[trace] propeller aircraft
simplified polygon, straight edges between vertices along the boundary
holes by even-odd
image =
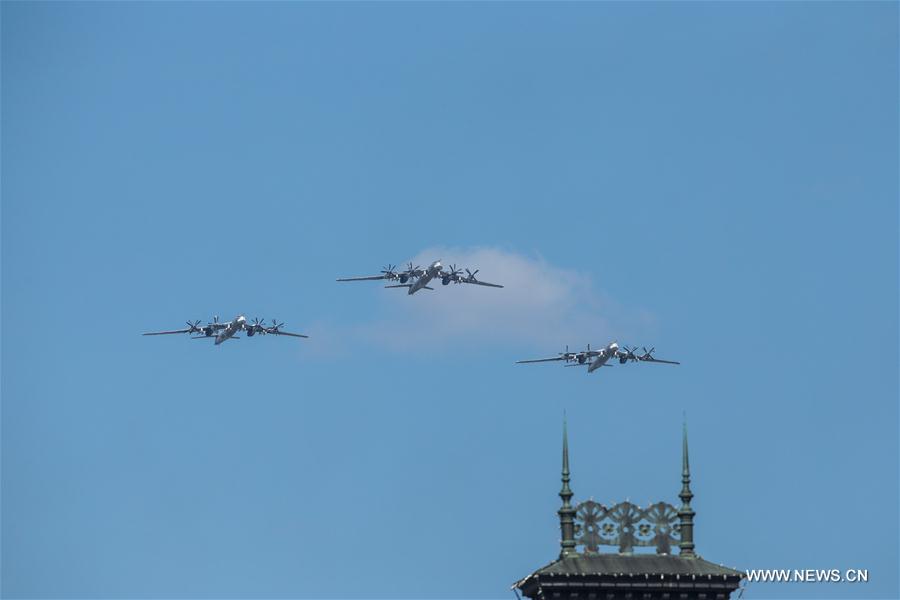
[[[279,323],[273,319],[270,326],[265,325],[263,321],[257,318],[251,323],[242,314],[228,323],[220,322],[218,316],[214,317],[213,321],[204,326],[200,326],[200,320],[186,323],[188,327],[184,329],[146,333],[142,335],[149,336],[186,333],[191,334],[199,334],[191,339],[203,339],[214,338],[214,345],[218,345],[229,339],[240,339],[236,334],[242,331],[246,333],[247,337],[251,337],[256,334],[265,335],[283,335],[301,338],[308,338],[309,336],[279,330],[285,323]]]
[[[589,343],[585,351],[575,352],[570,352],[567,345],[566,351],[555,357],[538,359],[518,360],[516,364],[536,363],[556,361],[565,361],[567,367],[580,366],[587,366],[590,373],[603,366],[610,367],[614,365],[607,363],[611,360],[617,360],[621,365],[630,361],[669,364],[679,365],[679,362],[654,358],[652,354],[656,348],[648,349],[642,348],[644,354],[637,354],[637,347],[630,348],[626,346],[619,347],[618,342],[614,341],[599,350],[592,350]]]
[[[374,280],[400,281],[398,284],[386,285],[385,288],[407,288],[409,296],[422,289],[435,290],[428,285],[433,279],[440,279],[443,286],[451,284],[471,284],[489,287],[500,288],[505,286],[477,280],[475,276],[479,270],[472,271],[464,269],[466,275],[454,265],[449,266],[449,270],[445,270],[439,259],[425,269],[415,266],[410,262],[407,269],[403,271],[396,271],[396,265],[389,265],[382,270],[380,275],[336,279],[340,282]]]

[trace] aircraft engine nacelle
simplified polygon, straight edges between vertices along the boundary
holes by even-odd
[[[214,333],[213,329],[209,327],[203,329],[203,334],[208,337],[212,336]]]
[[[625,364],[627,361],[627,357],[625,356],[623,356],[619,358],[619,363],[621,364]]]
[[[578,363],[580,364],[584,364],[586,360],[586,357],[583,355],[579,355],[577,358]]]
[[[410,276],[403,274],[405,275],[400,275],[400,282],[401,284],[405,284],[408,281],[409,277]]]
[[[442,285],[446,286],[447,285],[449,284],[451,280],[450,277],[446,276],[444,277],[442,277]]]
[[[255,328],[251,328],[246,331],[246,335],[249,337],[252,337],[256,332]]]

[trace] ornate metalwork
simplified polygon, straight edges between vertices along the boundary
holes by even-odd
[[[620,553],[632,553],[635,547],[655,547],[658,554],[670,554],[672,546],[679,543],[680,530],[677,511],[671,504],[660,502],[643,508],[626,501],[609,507],[591,500],[580,502],[575,508],[575,541],[578,546],[582,546],[586,555],[599,554],[599,546],[618,546]]]

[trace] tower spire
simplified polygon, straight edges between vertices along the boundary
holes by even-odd
[[[562,468],[562,487],[559,495],[562,501],[562,505],[558,512],[562,537],[560,559],[576,555],[576,545],[574,537],[574,518],[576,511],[570,504],[573,493],[569,485],[570,480],[567,433],[567,420],[564,412],[563,435]]]
[[[690,505],[693,495],[690,488],[690,477],[687,427],[685,418],[683,424],[682,465],[682,489],[679,495],[682,504],[678,511],[681,540],[679,544],[680,556],[691,558],[695,558],[693,535],[693,518],[695,514]]]

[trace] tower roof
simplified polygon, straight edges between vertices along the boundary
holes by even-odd
[[[686,422],[683,427],[681,508],[662,501],[642,507],[627,501],[609,506],[588,499],[572,505],[571,500],[574,494],[569,485],[570,479],[567,424],[564,418],[563,431],[561,508],[557,511],[560,518],[561,550],[559,558],[512,585],[529,598],[541,598],[559,595],[572,598],[593,597],[600,592],[611,598],[626,597],[633,592],[679,593],[704,590],[727,596],[739,586],[744,572],[705,560],[694,553],[693,532],[694,512],[690,505],[693,494],[690,489],[690,474]],[[656,554],[635,553],[635,549],[655,547]],[[618,553],[600,551],[603,546],[618,546]],[[677,555],[671,551],[676,547],[680,548]]]
[[[638,554],[627,555],[608,553],[589,556],[581,555],[556,560],[542,567],[516,584],[521,583],[532,577],[539,576],[578,576],[602,574],[623,576],[632,575],[645,576],[675,575],[705,577],[744,577],[744,572],[700,558],[689,559],[674,555]]]
[[[537,590],[543,590],[545,594],[552,589],[571,589],[573,585],[578,587],[586,594],[591,590],[624,590],[629,588],[648,591],[652,588],[674,590],[697,587],[699,583],[711,591],[720,589],[729,593],[738,587],[745,574],[740,571],[696,557],[691,558],[672,555],[639,554],[635,555],[601,554],[592,556],[580,555],[558,559],[516,582],[512,587],[520,589],[525,597],[538,598]]]

